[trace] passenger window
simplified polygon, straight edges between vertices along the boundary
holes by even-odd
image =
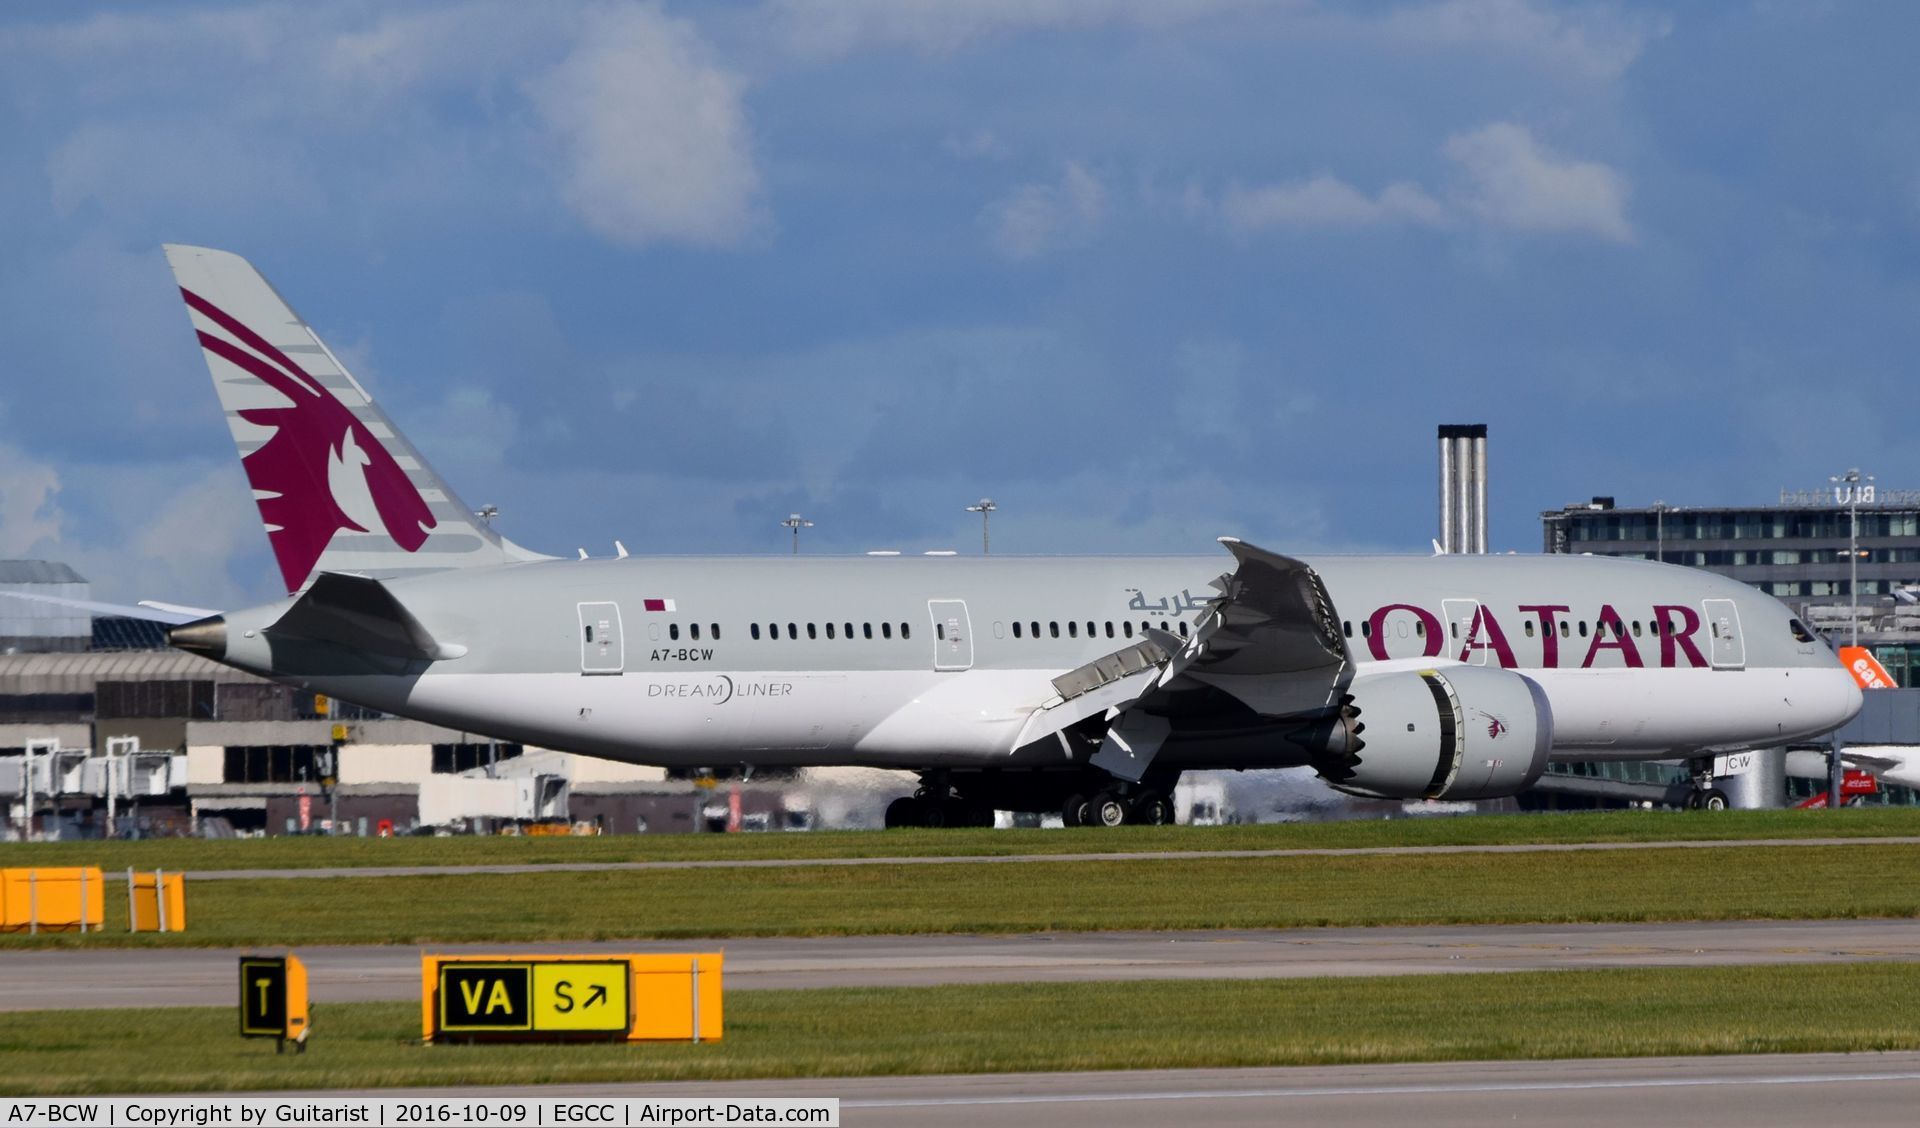
[[[1587,637],[1588,633],[1588,624],[1582,619],[1578,624],[1578,632],[1581,638]]]
[[[1711,623],[1711,634],[1714,639],[1719,639],[1721,636],[1719,622],[1716,620]]]
[[[1048,625],[1050,637],[1055,638],[1060,637],[1060,629],[1057,621],[1050,621]]]
[[[900,624],[900,636],[903,640],[910,639],[910,625],[904,622]]]
[[[835,625],[830,622],[825,624],[825,632],[826,638],[831,639],[835,638]]]
[[[1535,624],[1530,620],[1524,624],[1524,632],[1526,637],[1531,638],[1535,637]]]
[[[844,637],[849,640],[855,638],[853,624],[848,622],[843,624],[844,628]]]
[[[1018,621],[1012,621],[1012,627],[1013,637],[1017,639],[1022,638],[1022,624]]]
[[[1570,626],[1568,622],[1563,620],[1559,624],[1560,634],[1563,639],[1570,637]]]
[[[863,638],[870,641],[873,637],[872,623],[868,622],[862,624]]]
[[[1086,625],[1086,637],[1093,638],[1097,636],[1096,625],[1094,621],[1088,621]]]
[[[700,626],[697,622],[691,624],[689,629],[690,635],[690,639],[696,641],[700,640]]]
[[[1188,625],[1185,621],[1181,621],[1178,625],[1179,634],[1183,638],[1188,637],[1189,630]]]
[[[761,630],[758,622],[750,624],[750,638],[758,641],[761,637]]]
[[[1353,637],[1352,621],[1343,621],[1342,626],[1343,632],[1343,636],[1349,639]]]
[[[1632,623],[1632,633],[1637,638],[1642,637],[1641,622],[1635,619]]]
[[[890,622],[882,622],[881,629],[883,639],[891,639],[892,635],[892,626]]]
[[[1451,636],[1456,639],[1459,637],[1459,625],[1457,620],[1449,622]]]
[[[797,640],[798,636],[798,630],[795,623],[790,622],[787,624],[788,636],[791,640]]]
[[[1124,637],[1129,638],[1134,637],[1134,631],[1132,623],[1129,621],[1122,624]]]
[[[944,624],[940,623],[936,623],[936,640],[945,641]]]
[[[806,627],[807,636],[810,640],[814,640],[818,638],[817,632],[815,624],[810,622]]]
[[[1070,638],[1078,638],[1078,625],[1077,621],[1068,621],[1068,634]]]
[[[593,626],[590,624],[586,624],[584,628],[585,634],[585,641],[589,643],[593,642]]]
[[[1107,638],[1115,638],[1115,629],[1112,621],[1105,622],[1105,634]]]
[[[1415,624],[1415,634],[1420,637],[1425,637],[1425,620],[1418,620]]]
[[[721,639],[721,632],[719,624],[710,624],[710,635],[712,640],[717,641]]]
[[[1362,621],[1361,632],[1363,638],[1371,638],[1371,625],[1370,621]]]
[[[678,640],[680,636],[680,631],[677,623],[669,624],[669,636],[670,640]]]
[[[1030,621],[1029,626],[1030,632],[1030,636],[1035,639],[1039,639],[1041,635],[1040,627],[1038,621]]]

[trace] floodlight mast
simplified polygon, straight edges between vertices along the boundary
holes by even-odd
[[[990,514],[997,509],[997,505],[989,498],[983,498],[978,502],[966,507],[967,512],[980,514],[983,522],[983,554],[990,554]]]
[[[790,529],[792,533],[792,554],[797,555],[800,529],[813,527],[815,523],[802,517],[800,513],[792,513],[788,518],[778,524],[784,527]]]

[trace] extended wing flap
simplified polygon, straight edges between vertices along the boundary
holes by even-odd
[[[333,643],[353,649],[410,659],[431,661],[458,658],[466,648],[437,641],[379,580],[364,576],[340,573],[322,573],[297,601],[266,630],[273,635]]]
[[[1330,707],[1351,680],[1352,662],[1335,608],[1317,573],[1302,561],[1253,546],[1234,538],[1220,539],[1236,559],[1236,569],[1216,582],[1222,594],[1212,601],[1192,641],[1176,661],[1183,677],[1226,691],[1255,712],[1267,716],[1286,716]]]

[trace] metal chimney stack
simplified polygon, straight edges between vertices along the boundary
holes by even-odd
[[[1448,554],[1487,553],[1486,480],[1486,454],[1487,426],[1483,424],[1439,425],[1438,434],[1440,465],[1440,545]]]

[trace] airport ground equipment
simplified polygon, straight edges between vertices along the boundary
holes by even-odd
[[[0,931],[37,933],[43,930],[88,932],[101,930],[104,922],[105,884],[99,867],[17,868],[0,869]]]
[[[245,1038],[276,1038],[276,1052],[283,1052],[287,1043],[293,1043],[297,1052],[304,1053],[311,1028],[311,1019],[307,972],[302,961],[296,956],[266,956],[250,955],[240,957],[240,1033]]]
[[[128,931],[178,932],[186,930],[186,917],[184,875],[156,869],[150,873],[136,873],[130,866],[127,870]]]
[[[721,953],[687,954],[454,956],[422,955],[422,1030],[424,1042],[529,1041],[719,1041],[723,1033]]]

